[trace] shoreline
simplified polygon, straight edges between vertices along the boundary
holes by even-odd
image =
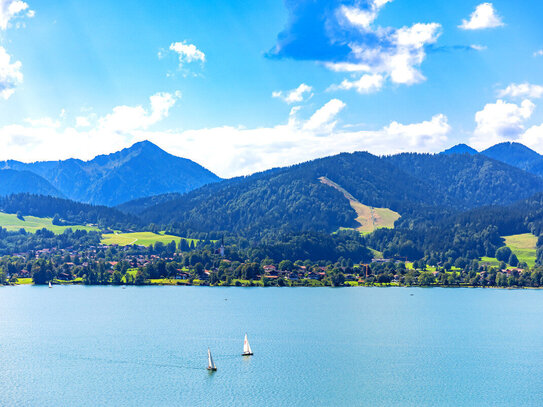
[[[427,288],[470,289],[487,289],[510,290],[543,290],[543,287],[517,286],[510,287],[492,286],[455,285],[448,286],[446,285],[381,285],[376,284],[370,285],[356,285],[346,284],[341,286],[321,285],[302,285],[268,286],[255,283],[251,285],[220,285],[198,284],[189,284],[159,283],[137,284],[85,284],[79,281],[74,283],[67,282],[57,283],[53,283],[52,287],[59,286],[75,286],[98,287],[118,287],[122,288],[133,287],[190,287],[213,288],[288,288],[294,289],[299,288],[381,288],[383,289],[390,288]],[[25,286],[40,287],[49,287],[45,284],[21,283],[2,284],[0,287],[21,287]]]

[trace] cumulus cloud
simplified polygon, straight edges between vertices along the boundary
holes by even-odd
[[[375,92],[381,90],[385,81],[384,75],[377,74],[369,75],[371,74],[366,74],[355,80],[351,80],[345,79],[339,84],[330,86],[329,90],[346,90],[355,89],[358,93],[363,94],[367,94]]]
[[[180,42],[175,42],[170,45],[169,50],[174,52],[178,55],[179,67],[182,68],[184,64],[195,62],[205,63],[206,57],[204,53],[200,50],[193,44],[187,43],[187,41]]]
[[[362,8],[354,6],[350,6],[342,5],[339,9],[339,13],[347,19],[352,25],[357,26],[365,30],[369,30],[371,26],[377,17],[380,10],[385,4],[390,2],[393,0],[375,0],[369,2],[365,8]]]
[[[77,127],[90,127],[91,125],[90,119],[88,117],[84,116],[79,116],[74,120],[76,120],[75,125]]]
[[[23,15],[23,12],[26,11],[26,16],[32,18],[35,14],[33,10],[29,10],[29,6],[26,2],[19,0],[0,0],[0,30],[6,30],[9,26],[11,20],[19,16]]]
[[[96,124],[82,128],[58,126],[56,120],[34,120],[23,125],[9,125],[0,127],[0,159],[15,159],[26,161],[67,159],[71,157],[90,159],[97,155],[119,150],[140,140],[150,140],[173,154],[192,159],[224,177],[244,175],[274,167],[288,165],[333,154],[364,150],[379,154],[413,151],[435,152],[441,150],[446,143],[450,128],[444,115],[437,115],[422,123],[406,124],[393,122],[379,130],[366,130],[356,131],[339,125],[339,115],[346,106],[341,100],[332,99],[311,114],[302,116],[305,110],[294,106],[285,122],[269,127],[246,128],[241,126],[226,126],[179,131],[154,131],[150,123],[156,123],[166,116],[175,96],[167,97],[161,95],[147,108],[136,107],[125,114],[125,109],[114,108],[110,114],[91,122]],[[139,125],[127,124],[124,120],[137,122]]]
[[[498,143],[513,140],[518,140],[525,130],[525,121],[530,118],[535,108],[534,103],[527,99],[518,104],[510,103],[500,100],[495,103],[489,103],[480,111],[475,114],[476,128],[470,140],[470,145],[479,150],[484,149]]]
[[[20,61],[16,61],[12,62],[11,57],[4,48],[0,46],[0,98],[7,100],[15,91],[16,86],[23,82],[23,75],[21,71],[22,65]]]
[[[492,3],[482,3],[476,7],[475,11],[471,15],[469,20],[464,19],[459,27],[464,30],[478,30],[483,29],[494,28],[504,26],[504,24],[500,16],[496,12],[494,8]]]
[[[543,97],[543,86],[526,83],[517,84],[513,83],[498,92],[499,97],[521,98],[536,99]]]
[[[332,131],[331,130],[335,127],[337,123],[334,119],[342,109],[346,106],[345,103],[338,99],[332,99],[314,113],[306,123],[305,123],[303,128],[306,130],[315,131],[316,134]]]
[[[358,81],[350,81],[346,80],[336,88],[343,89],[355,89],[361,93],[368,93],[368,90],[373,91],[380,90],[385,79],[390,79],[392,83],[410,85],[422,82],[426,79],[419,69],[426,56],[425,47],[436,42],[441,33],[441,25],[436,23],[419,23],[397,29],[377,27],[375,28],[371,25],[375,19],[379,10],[386,2],[377,3],[375,0],[370,3],[370,8],[366,10],[353,7],[340,7],[340,14],[344,16],[345,20],[359,29],[364,37],[373,36],[377,43],[370,47],[365,41],[348,43],[351,50],[352,61],[346,62],[327,62],[326,66],[334,71],[361,72],[369,74],[361,77]]]
[[[272,97],[276,98],[280,98],[288,104],[296,103],[301,102],[312,97],[313,95],[312,91],[312,87],[304,83],[302,83],[295,89],[287,91],[276,91],[272,92]]]
[[[353,89],[361,93],[375,92],[381,89],[388,79],[394,84],[412,85],[426,80],[420,68],[427,55],[426,48],[435,43],[441,34],[441,25],[437,23],[419,23],[399,28],[378,26],[376,21],[382,8],[393,0],[362,0],[354,1],[301,0],[286,2],[290,14],[289,25],[279,34],[276,46],[267,55],[276,58],[289,58],[318,61],[334,72],[347,72],[355,74],[355,78],[348,78],[338,85],[333,86],[328,89]],[[370,75],[363,79],[363,75]],[[374,81],[369,84],[370,79]]]
[[[116,106],[111,113],[99,119],[99,125],[102,130],[121,133],[127,133],[141,129],[145,129],[167,117],[171,106],[172,108],[181,94],[177,92],[174,94],[163,92],[165,93],[158,93],[150,97],[150,108],[146,109],[142,106]]]
[[[533,54],[534,57],[538,57],[543,56],[543,49],[542,49],[535,51]]]

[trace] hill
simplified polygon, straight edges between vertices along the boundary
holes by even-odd
[[[404,153],[384,158],[399,168],[425,183],[427,193],[434,197],[432,204],[458,209],[468,209],[488,205],[506,205],[530,196],[543,190],[543,178],[482,155],[440,155]]]
[[[340,190],[325,185],[318,179],[326,177],[348,192],[358,202],[369,207],[388,208],[408,218],[429,208],[443,207],[458,211],[486,205],[505,205],[530,196],[543,190],[543,179],[539,177],[481,155],[450,155],[404,154],[380,158],[364,152],[358,152],[319,159],[290,167],[282,168],[212,184],[144,210],[141,215],[145,222],[166,225],[177,234],[187,236],[195,232],[229,232],[257,239],[283,232],[298,232],[313,231],[330,233],[341,227],[360,227],[356,219],[358,215]]]
[[[481,154],[494,159],[524,170],[531,173],[543,176],[543,156],[520,143],[510,142],[505,142],[493,146],[488,149],[481,152]]]
[[[113,154],[96,156],[93,160],[87,161],[72,159],[61,161],[54,161],[30,163],[24,163],[16,161],[7,161],[2,165],[6,168],[34,173],[46,180],[61,193],[68,198],[77,201],[101,205],[114,206],[138,198],[172,192],[184,193],[220,179],[214,174],[193,161],[171,155],[148,141],[143,141]],[[29,192],[42,194],[42,191],[30,189],[23,191],[8,191],[11,192]]]
[[[0,195],[6,195],[20,193],[34,193],[44,195],[60,197],[64,196],[58,190],[45,179],[38,175],[28,171],[19,171],[8,169],[0,170]]]

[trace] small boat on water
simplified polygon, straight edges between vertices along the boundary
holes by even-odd
[[[52,284],[50,280],[49,283],[49,288],[52,288]]]
[[[208,349],[208,365],[207,370],[210,371],[217,371],[217,367],[215,366],[209,347]]]
[[[248,339],[247,334],[245,334],[243,350],[242,356],[252,356],[253,354]]]

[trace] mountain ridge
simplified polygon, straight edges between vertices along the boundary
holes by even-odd
[[[4,168],[22,171],[28,171],[38,175],[47,181],[67,198],[80,202],[113,206],[138,198],[173,192],[184,193],[209,183],[221,180],[218,176],[191,160],[170,154],[148,141],[143,141],[111,154],[99,155],[88,161],[73,159],[27,163],[12,160],[4,161]]]

